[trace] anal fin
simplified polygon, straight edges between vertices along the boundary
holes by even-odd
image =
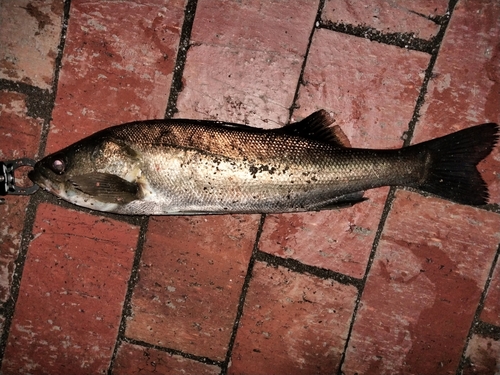
[[[315,204],[310,206],[306,207],[307,210],[314,211],[319,211],[337,209],[345,208],[354,206],[354,205],[365,201],[369,199],[363,196],[365,192],[361,191],[335,197]]]

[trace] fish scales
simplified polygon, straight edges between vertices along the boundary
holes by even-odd
[[[209,129],[202,125],[185,123],[175,124],[158,123],[118,129],[109,136],[133,144],[143,163],[141,167],[153,193],[146,200],[154,199],[157,204],[167,206],[173,211],[203,212],[208,211],[273,212],[291,207],[301,210],[317,207],[339,196],[355,191],[360,191],[389,182],[401,184],[413,182],[421,178],[423,171],[421,160],[425,153],[402,154],[397,151],[381,151],[346,149],[297,137],[272,133],[247,132],[237,129],[229,129],[213,126]],[[169,197],[160,202],[159,197]]]

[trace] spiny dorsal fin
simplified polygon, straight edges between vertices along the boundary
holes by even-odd
[[[339,147],[351,147],[347,137],[338,125],[331,127],[330,126],[334,121],[333,117],[325,110],[320,110],[313,113],[299,122],[289,124],[279,130],[286,134],[304,137],[309,139],[333,144]]]

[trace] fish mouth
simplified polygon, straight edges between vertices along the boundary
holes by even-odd
[[[34,169],[28,173],[28,178],[35,184],[39,186],[45,190],[57,195],[61,192],[61,188],[57,186],[57,183],[55,183],[44,173],[43,168],[36,168],[36,164]]]

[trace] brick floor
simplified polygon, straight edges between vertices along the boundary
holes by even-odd
[[[216,375],[220,373],[220,367],[213,365],[202,363],[176,355],[154,349],[128,343],[124,343],[119,349],[112,373],[117,375],[136,374],[146,375],[169,374],[188,374],[211,375]]]
[[[103,373],[107,368],[113,351],[134,254],[138,233],[138,227],[100,217],[68,210],[48,204],[40,204],[33,230],[33,240],[30,244],[10,333],[2,365],[2,373],[69,373],[76,374]]]
[[[40,1],[34,2],[26,0],[4,0],[0,6],[0,43],[2,47],[0,53],[0,78],[26,83],[44,89],[51,89],[53,84],[55,69],[55,61],[58,53],[57,49],[60,42],[60,37],[62,29],[63,13],[63,2],[57,1]]]
[[[497,263],[494,271],[492,277],[491,282],[489,286],[485,300],[483,309],[481,313],[481,320],[485,322],[489,323],[493,325],[500,326],[500,263]]]
[[[500,149],[500,145],[479,166],[491,193],[491,204],[477,209],[408,190],[381,188],[366,192],[368,200],[353,207],[328,211],[288,214],[140,218],[96,213],[63,203],[43,191],[31,197],[8,196],[0,209],[0,373],[5,374],[324,374],[494,374],[500,372],[500,262]],[[483,122],[500,122],[499,68],[500,3],[492,1],[428,1],[292,0],[288,1],[134,0],[125,2],[47,1],[0,1],[0,161],[21,157],[39,158],[109,125],[150,118],[176,117],[224,120],[268,128],[278,127],[323,108],[330,112],[356,148],[393,148],[430,139]],[[25,182],[25,169],[18,174],[20,184]]]
[[[434,198],[425,198],[414,193],[398,192],[384,229],[362,298],[360,310],[357,314],[343,369],[348,373],[451,373],[459,364],[462,346],[453,345],[466,339],[500,239],[500,218],[495,214],[469,207],[446,203]],[[467,251],[472,243],[474,247],[474,252]]]
[[[367,3],[362,3],[355,0],[344,0],[340,1],[330,0],[326,0],[321,20],[337,24],[348,25],[373,29],[387,34],[394,33],[402,33],[413,34],[415,38],[430,39],[436,36],[439,30],[439,24],[431,19],[445,14],[447,6],[447,2],[438,0],[409,2],[400,0],[396,1],[378,0]]]
[[[293,103],[294,94],[300,74],[314,20],[318,9],[318,1],[303,0],[288,2],[251,1],[240,3],[229,1],[202,0],[198,2],[196,17],[192,33],[193,46],[189,49],[184,72],[184,86],[178,100],[179,116],[190,118],[209,118],[249,124],[256,126],[270,128],[284,125],[288,120],[290,107]],[[237,17],[244,12],[245,17]],[[220,11],[223,6],[224,12]]]
[[[131,338],[197,355],[222,361],[225,357],[237,312],[238,304],[255,238],[259,219],[258,215],[251,216],[168,217],[151,220],[139,272],[139,280],[132,298],[132,316],[127,322],[126,336]]]
[[[28,99],[26,95],[19,93],[4,91],[0,91],[0,135],[3,141],[0,147],[0,156],[3,160],[11,160],[26,157],[31,158],[38,157],[38,151],[43,121],[38,118],[33,118],[28,112]]]
[[[467,359],[467,364],[464,369],[463,373],[467,375],[472,374],[497,374],[499,369],[500,347],[500,342],[491,338],[483,337],[478,335],[474,335],[469,343],[466,353]]]
[[[357,295],[356,287],[343,285],[331,280],[325,280],[305,274],[299,274],[282,267],[273,267],[257,261],[253,271],[253,276],[246,299],[242,318],[237,334],[229,374],[260,374],[267,373],[288,374],[335,373],[339,366],[347,335]]]

